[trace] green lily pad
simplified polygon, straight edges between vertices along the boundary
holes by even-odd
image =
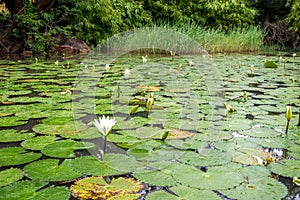
[[[1,199],[6,200],[37,200],[35,199],[52,200],[54,199],[59,200],[68,200],[70,197],[70,193],[66,187],[57,187],[51,186],[47,188],[43,189],[40,188],[44,187],[47,183],[48,182],[30,181],[20,181],[22,182],[17,182],[7,186],[1,188],[0,187]]]
[[[84,174],[96,176],[106,176],[119,175],[124,173],[123,171],[117,170],[112,168],[106,163],[92,156],[84,156],[75,159],[71,161],[70,165],[73,170],[74,168],[74,170]]]
[[[4,148],[0,149],[0,166],[8,166],[24,164],[32,161],[36,160],[41,157],[41,154],[39,153],[29,152],[24,149],[25,148],[19,147],[7,147],[9,148]]]
[[[179,158],[179,161],[188,164],[198,166],[211,166],[224,165],[230,162],[232,158],[230,154],[226,152],[217,150],[209,149],[198,149],[199,153],[196,153],[191,151],[187,151],[182,154]]]
[[[1,139],[0,137],[0,142],[15,142],[25,140],[31,138],[35,135],[34,133],[18,132],[15,130],[9,129],[7,130],[2,130],[0,131]]]
[[[52,157],[61,158],[74,158],[75,156],[75,152],[73,151],[80,150],[95,148],[95,146],[93,143],[85,142],[81,142],[70,140],[60,140],[62,141],[57,141],[53,143],[49,144],[42,149],[41,152],[45,155]]]
[[[28,123],[28,118],[24,118],[16,116],[11,116],[9,117],[0,117],[0,122],[1,126],[5,127],[16,126],[23,125]]]
[[[173,175],[174,179],[181,184],[187,186],[195,188],[211,190],[217,190],[224,189],[233,188],[241,184],[244,180],[242,174],[236,171],[236,167],[231,167],[231,165],[224,166],[212,167],[208,168],[207,172],[204,172],[197,168],[192,166],[187,166],[181,165],[178,169],[174,170]]]
[[[264,67],[267,68],[278,68],[277,64],[273,61],[265,61],[264,63]]]
[[[77,172],[73,170],[70,168],[70,164],[71,160],[65,160],[61,163],[59,163],[59,160],[53,159],[46,159],[44,160],[40,160],[29,164],[24,167],[24,171],[25,171],[27,177],[31,178],[33,180],[54,181],[64,181],[71,180],[78,177],[82,175],[82,173]]]
[[[5,169],[7,170],[0,171],[0,187],[10,184],[19,180],[24,176],[24,172],[20,169],[15,168],[11,168],[9,169]]]
[[[224,131],[220,131],[214,130],[215,131],[210,131],[205,133],[197,134],[195,135],[194,139],[203,141],[210,142],[222,140],[228,140],[232,138],[233,136],[229,133]]]
[[[206,190],[201,190],[184,186],[174,186],[169,188],[169,190],[170,190],[176,194],[177,196],[174,195],[170,193],[164,191],[160,191],[152,192],[151,193],[147,195],[146,200],[169,199],[167,200],[179,200],[183,199],[194,200],[204,199],[217,200],[221,200],[222,198],[212,191]]]
[[[146,169],[139,170],[133,173],[133,176],[138,179],[148,184],[158,186],[174,186],[178,184],[174,179],[172,175],[174,169],[175,171],[176,169],[179,164],[175,164],[171,162],[159,162],[156,164],[162,163],[162,165],[157,168],[149,167],[144,168]]]
[[[256,127],[258,126],[254,127],[249,130],[239,132],[240,134],[252,137],[265,138],[271,137],[275,137],[279,134],[276,130],[264,127]]]
[[[36,150],[41,150],[46,146],[55,142],[58,138],[59,137],[53,136],[38,136],[26,140],[21,143],[22,147],[27,148],[25,149]]]
[[[104,154],[103,157],[103,162],[109,166],[110,167],[119,171],[123,171],[124,173],[128,173],[133,171],[137,169],[139,166],[138,162],[132,157],[127,156],[123,154],[115,154],[109,153],[111,154]]]
[[[257,200],[261,200],[263,195],[264,200],[265,199],[281,199],[285,197],[288,194],[286,186],[272,178],[263,178],[265,179],[253,180],[249,179],[249,183],[244,183],[232,189],[224,191],[219,191],[223,194],[228,197],[233,199],[246,200],[250,199]]]
[[[283,160],[277,163],[272,163],[268,166],[271,171],[276,174],[287,177],[300,177],[300,161],[298,160]]]

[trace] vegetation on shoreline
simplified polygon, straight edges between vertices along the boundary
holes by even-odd
[[[218,52],[223,51],[230,52],[251,51],[256,50],[264,44],[273,45],[279,44],[281,49],[291,45],[294,49],[299,48],[299,33],[300,28],[299,19],[300,3],[296,0],[275,0],[271,2],[264,0],[257,0],[253,1],[247,0],[218,0],[208,1],[204,0],[183,2],[175,0],[169,1],[164,0],[160,1],[147,0],[143,1],[128,0],[124,1],[118,0],[89,0],[85,1],[71,0],[30,0],[17,0],[13,3],[9,0],[0,0],[0,19],[3,23],[0,26],[1,37],[0,52],[20,53],[27,50],[37,53],[46,52],[54,46],[59,44],[59,36],[67,38],[75,37],[85,42],[92,48],[104,40],[118,33],[140,27],[166,26],[187,34],[198,41],[210,52]],[[278,28],[278,22],[282,22],[285,25]],[[263,37],[267,35],[272,37]]]

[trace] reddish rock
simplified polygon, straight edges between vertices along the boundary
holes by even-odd
[[[86,43],[78,39],[74,38],[68,38],[60,37],[59,40],[58,46],[57,46],[53,49],[60,54],[70,55],[79,54],[87,54],[91,52],[91,50]]]

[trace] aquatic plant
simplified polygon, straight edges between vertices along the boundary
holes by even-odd
[[[285,133],[288,134],[289,125],[290,121],[292,118],[292,110],[291,106],[286,106],[286,115],[285,116],[287,120],[286,128]]]
[[[116,123],[115,117],[110,119],[108,115],[107,117],[103,115],[101,119],[99,116],[99,120],[94,119],[93,123],[101,134],[104,136],[104,140],[103,153],[105,154],[106,147],[107,137],[111,131],[113,127]]]

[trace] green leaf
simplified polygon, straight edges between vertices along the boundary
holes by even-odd
[[[24,148],[20,147],[10,147],[8,148],[4,148],[0,149],[0,166],[8,166],[24,164],[32,161],[36,160],[41,157],[42,154],[38,153],[30,152],[26,151]]]
[[[281,199],[285,197],[288,193],[286,186],[272,178],[266,178],[257,180],[252,181],[250,178],[249,183],[244,183],[237,187],[229,190],[223,191],[219,191],[223,194],[228,197],[233,199],[246,200],[250,199],[253,200],[261,200],[263,195],[264,200],[265,199]]]
[[[35,135],[34,133],[30,133],[22,132],[18,133],[16,130],[10,129],[6,129],[8,130],[1,130],[0,133],[1,137],[0,138],[0,142],[15,142],[25,140],[31,138]]]
[[[25,149],[37,150],[41,150],[46,146],[55,142],[58,138],[59,137],[53,136],[40,136],[32,138],[26,140],[21,143],[22,147],[27,148]]]
[[[51,200],[55,199],[58,200],[68,200],[70,197],[70,193],[66,187],[57,187],[51,186],[44,189],[40,189],[43,187],[47,184],[47,182],[31,181],[20,181],[22,182],[17,182],[7,186],[0,188],[1,199],[6,200],[38,200],[36,199]]]
[[[271,171],[276,174],[287,177],[292,177],[290,178],[296,177],[300,177],[300,161],[298,160],[283,160],[277,163],[272,163],[268,166]]]
[[[24,176],[24,174],[22,170],[15,168],[11,168],[9,169],[5,169],[7,170],[0,171],[0,187],[10,184],[19,180]]]
[[[197,153],[189,151],[184,152],[179,158],[178,160],[181,162],[191,165],[200,166],[211,166],[224,165],[230,162],[231,162],[232,157],[231,156],[229,153],[217,150],[209,149],[199,149],[198,152],[200,153]]]
[[[51,181],[65,181],[73,179],[78,177],[82,175],[82,173],[76,172],[70,168],[70,166],[71,160],[65,160],[61,163],[59,165],[59,160],[53,159],[44,159],[46,160],[42,160],[31,163],[25,166],[24,169],[25,172],[28,177],[34,180],[41,180],[46,181],[44,180]]]
[[[86,142],[79,142],[71,140],[60,140],[62,141],[57,141],[53,143],[49,144],[43,148],[41,152],[46,155],[51,157],[62,158],[74,158],[75,156],[75,150],[80,150],[93,148],[96,146],[92,143]]]
[[[237,171],[236,167],[232,167],[231,165],[224,166],[212,167],[208,168],[207,172],[203,172],[195,167],[182,165],[176,170],[174,170],[173,175],[174,179],[181,184],[187,186],[201,189],[214,190],[218,190],[222,189],[233,188],[241,184],[244,180],[242,174]]]
[[[264,63],[264,67],[267,68],[277,68],[278,67],[276,63],[273,61],[265,61]]]
[[[96,176],[107,176],[118,175],[123,174],[123,171],[117,170],[112,168],[106,163],[92,156],[84,156],[75,159],[70,162],[70,164],[71,168],[83,174],[91,175]]]

